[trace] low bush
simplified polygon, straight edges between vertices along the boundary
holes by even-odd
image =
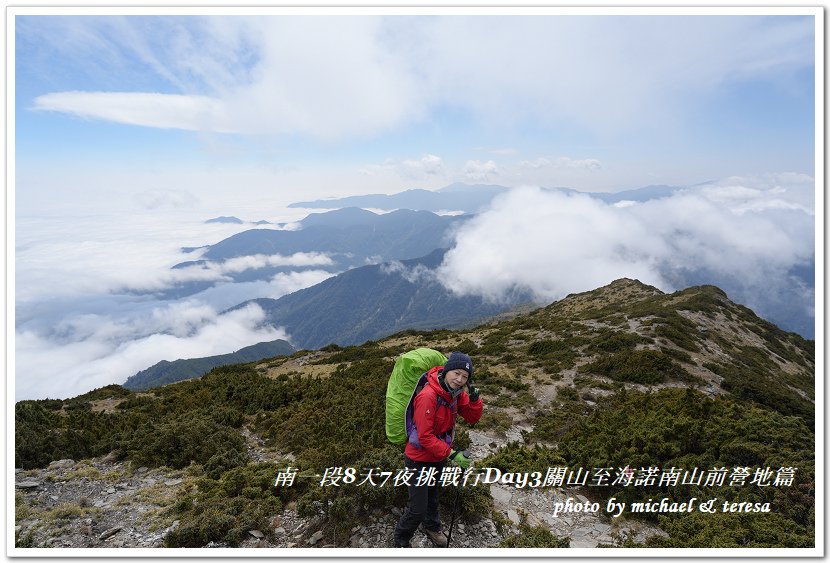
[[[519,526],[519,533],[511,535],[500,542],[499,547],[512,548],[566,548],[570,547],[570,541],[568,537],[562,538],[556,537],[549,529],[541,525],[535,526],[531,526],[522,522]]]
[[[645,384],[653,384],[662,383],[669,377],[680,378],[689,376],[684,370],[663,353],[658,350],[625,350],[609,356],[603,356],[583,367],[582,371],[599,374],[618,381]]]

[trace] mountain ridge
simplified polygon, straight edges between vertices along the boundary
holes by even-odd
[[[447,250],[438,249],[423,257],[360,267],[339,274],[315,285],[276,299],[261,298],[239,304],[233,309],[245,307],[250,303],[258,304],[265,313],[264,323],[285,329],[298,347],[314,349],[331,344],[352,345],[379,338],[403,329],[453,328],[471,324],[501,312],[523,300],[520,296],[512,303],[494,304],[475,296],[456,296],[441,285],[435,277],[434,271],[441,263]]]
[[[473,427],[460,422],[454,446],[470,450],[478,465],[516,474],[557,468],[633,468],[639,479],[649,467],[708,471],[768,468],[772,478],[790,472],[796,477],[782,485],[696,485],[580,486],[563,481],[561,486],[522,488],[514,482],[460,488],[459,521],[464,524],[463,547],[799,547],[815,547],[815,344],[759,318],[715,286],[695,286],[669,293],[627,278],[590,291],[577,293],[530,312],[461,329],[407,330],[355,346],[332,345],[283,357],[218,368],[202,378],[136,393],[114,385],[67,400],[22,401],[15,404],[16,542],[27,546],[107,547],[116,542],[123,546],[210,547],[388,547],[406,489],[348,485],[320,487],[325,467],[399,468],[403,449],[387,444],[384,433],[384,384],[398,355],[419,346],[471,354],[475,365],[475,382],[485,403],[484,417]],[[554,502],[581,496],[603,506],[610,496],[628,504],[663,497],[685,501],[695,496],[771,506],[771,514],[698,513],[624,514],[614,520],[615,536],[605,513],[549,516]],[[297,479],[292,486],[274,487],[275,472],[296,467]]]
[[[474,184],[455,183],[436,190],[412,189],[392,194],[371,194],[338,198],[296,202],[287,206],[292,208],[327,209],[334,209],[350,207],[371,208],[388,210],[397,209],[410,209],[436,212],[443,211],[462,211],[466,213],[478,213],[488,206],[496,196],[509,192],[512,188],[491,184]],[[566,187],[540,188],[544,191],[572,194],[583,194],[610,203],[625,201],[643,201],[667,196],[683,188],[659,184],[615,192],[585,192]]]
[[[235,352],[204,357],[172,360],[163,360],[129,377],[121,386],[132,391],[144,391],[151,388],[184,380],[203,376],[213,368],[228,365],[258,361],[265,358],[291,354],[296,351],[289,343],[281,339],[263,342],[241,348]]]

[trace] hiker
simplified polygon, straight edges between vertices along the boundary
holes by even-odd
[[[445,365],[432,368],[427,375],[427,383],[416,397],[414,403],[414,419],[416,431],[410,437],[405,449],[405,466],[416,471],[408,489],[409,502],[395,529],[394,536],[394,547],[411,547],[410,542],[420,523],[431,541],[438,547],[448,547],[447,537],[442,533],[439,512],[439,486],[416,485],[418,475],[423,468],[434,467],[439,474],[449,458],[466,470],[471,462],[464,454],[453,449],[452,444],[457,413],[472,425],[481,418],[483,407],[478,388],[472,386],[473,364],[469,356],[459,352],[452,352]]]

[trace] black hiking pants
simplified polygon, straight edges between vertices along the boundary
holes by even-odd
[[[419,525],[423,522],[425,528],[431,531],[440,531],[441,525],[439,511],[439,488],[437,476],[441,473],[442,468],[446,465],[446,460],[435,462],[424,462],[412,460],[405,455],[405,467],[416,470],[408,486],[409,502],[395,529],[394,536],[395,546],[407,545],[417,530]],[[436,482],[435,486],[416,485],[419,475],[423,468],[436,467]]]

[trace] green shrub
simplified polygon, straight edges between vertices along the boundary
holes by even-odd
[[[219,479],[222,473],[236,467],[244,465],[247,461],[247,456],[235,449],[227,449],[214,454],[204,463],[204,470],[206,475],[214,479]]]
[[[579,424],[572,427],[559,441],[559,450],[569,466],[586,467],[615,467],[702,468],[747,466],[775,468],[796,466],[798,477],[791,487],[702,487],[687,485],[594,488],[598,494],[630,503],[660,496],[680,499],[716,497],[736,502],[770,502],[777,517],[773,519],[770,514],[722,515],[729,517],[729,525],[724,527],[722,518],[699,517],[695,514],[660,515],[660,525],[673,536],[662,546],[703,546],[703,538],[709,538],[709,545],[732,546],[735,537],[743,537],[757,547],[777,547],[777,535],[765,537],[757,531],[768,529],[766,523],[779,518],[777,526],[786,538],[781,539],[788,545],[813,543],[815,466],[813,449],[814,435],[801,418],[720,398],[713,400],[690,388],[682,389],[664,389],[654,393],[625,391],[600,399],[597,408]],[[642,515],[654,519],[656,515]]]
[[[569,386],[565,387],[557,387],[557,398],[564,401],[579,401],[579,395],[577,391],[574,387]]]
[[[677,378],[687,375],[683,369],[675,364],[663,352],[652,350],[627,350],[608,356],[603,356],[584,367],[585,371],[596,373],[618,381],[646,384],[652,384],[661,383],[669,377]]]
[[[569,538],[558,538],[548,529],[542,525],[532,527],[525,523],[519,524],[519,533],[511,535],[500,542],[499,547],[512,548],[566,548],[570,547],[570,542]]]
[[[605,331],[589,345],[588,350],[592,352],[616,352],[634,349],[637,345],[648,341],[648,339],[634,333],[618,331]]]
[[[248,530],[257,529],[266,532],[269,528],[269,518],[281,511],[283,506],[278,495],[287,489],[272,487],[277,470],[276,465],[269,463],[258,463],[231,469],[223,473],[218,480],[206,479],[199,480],[197,493],[183,492],[170,511],[182,524],[178,529],[169,533],[165,538],[165,547],[202,547],[210,542],[226,542],[232,546],[237,546]],[[305,485],[299,482],[298,489],[303,489]]]
[[[565,465],[565,461],[556,450],[537,444],[531,447],[517,442],[511,442],[476,464],[482,467],[493,467],[505,472],[533,472],[538,471],[544,474],[548,467],[554,466]]]
[[[165,465],[174,468],[182,468],[192,463],[205,464],[217,454],[227,460],[245,456],[245,448],[244,441],[238,433],[217,423],[211,418],[203,414],[182,415],[160,424],[147,423],[139,427],[127,438],[120,443],[120,448],[136,465],[157,466]],[[219,466],[218,458],[214,462],[214,466]]]
[[[512,417],[506,413],[486,408],[480,420],[475,427],[480,430],[493,430],[497,432],[504,432],[508,430],[512,427],[513,423]]]
[[[459,343],[455,348],[455,350],[466,354],[472,356],[476,355],[478,351],[478,347],[471,339],[467,338]]]

